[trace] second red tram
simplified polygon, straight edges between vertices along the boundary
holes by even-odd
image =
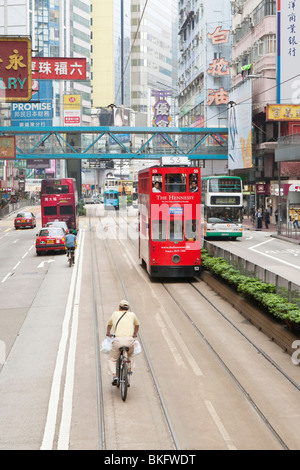
[[[61,179],[48,179],[42,180],[41,189],[41,210],[42,226],[45,226],[49,222],[57,220],[66,222],[69,229],[78,230],[79,218],[78,196],[76,184],[76,180],[72,178],[63,178]]]
[[[181,166],[155,166],[140,171],[138,182],[139,216],[139,258],[146,267],[150,277],[192,277],[200,273],[201,263],[201,183],[200,168]]]

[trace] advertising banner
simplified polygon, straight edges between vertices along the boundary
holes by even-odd
[[[241,85],[236,87],[230,94],[230,99],[231,107],[229,108],[228,125],[228,169],[237,169],[252,168],[252,85],[251,80],[245,80]]]
[[[26,102],[30,100],[32,95],[31,53],[31,40],[28,38],[20,37],[0,36],[0,102]]]
[[[53,118],[53,108],[52,97],[53,93],[52,88],[52,81],[42,81],[39,85],[37,92],[32,95],[32,100],[27,103],[11,103],[11,122],[12,126],[21,127],[45,127],[52,126]]]
[[[64,95],[64,125],[67,126],[80,126],[81,124],[81,95]]]
[[[10,160],[14,160],[16,157],[16,152],[15,137],[13,136],[0,136],[0,159]]]
[[[73,81],[82,80],[86,80],[86,58],[59,58],[37,57],[32,57],[32,78],[40,80],[68,80]]]

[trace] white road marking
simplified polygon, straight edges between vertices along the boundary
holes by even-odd
[[[209,412],[219,431],[226,444],[227,448],[230,450],[236,450],[236,448],[232,443],[232,441],[228,433],[220,419],[211,402],[209,401],[205,401],[205,404]]]
[[[28,251],[22,256],[22,260],[23,259],[28,255]]]
[[[80,294],[82,278],[83,251],[85,232],[83,232],[83,236],[81,242],[81,251],[80,253],[78,273],[76,285],[72,319],[70,342],[67,364],[67,368],[64,392],[61,422],[58,440],[58,450],[68,450],[72,415],[75,368],[76,350],[77,342],[78,322],[79,312]]]
[[[12,273],[8,273],[1,282],[3,283],[10,277]]]
[[[284,264],[294,268],[300,270],[300,266],[298,266],[296,265],[272,256],[262,252],[258,250],[256,250],[256,248],[269,242],[274,241],[274,239],[270,239],[254,246],[249,248],[249,250],[253,251],[259,254],[269,258],[276,261]]]
[[[45,261],[41,262],[38,266],[38,268],[44,268],[45,263],[49,263],[49,264],[55,261],[54,259],[52,259]]]
[[[21,261],[18,261],[18,262],[13,268],[14,271],[21,263]]]
[[[72,274],[70,288],[62,328],[62,333],[60,341],[52,383],[47,416],[43,439],[40,450],[52,450],[56,427],[58,408],[62,378],[67,346],[69,337],[69,325],[71,320],[73,299],[75,291],[77,274],[79,263],[75,263],[72,269]],[[83,250],[80,242],[82,235],[82,231],[80,231],[78,239],[78,254]]]
[[[163,321],[159,313],[158,314],[157,312],[155,317],[159,327],[172,354],[178,366],[182,367],[186,369],[186,367],[183,360],[181,356],[168,333]]]

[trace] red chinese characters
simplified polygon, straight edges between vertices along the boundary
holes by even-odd
[[[34,57],[32,60],[32,77],[35,79],[45,79],[49,80],[53,79],[58,80],[86,80],[86,58],[56,58]]]

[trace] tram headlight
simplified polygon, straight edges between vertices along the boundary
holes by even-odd
[[[176,255],[173,255],[172,259],[173,263],[178,264],[181,260],[180,256],[178,254],[174,254]]]

